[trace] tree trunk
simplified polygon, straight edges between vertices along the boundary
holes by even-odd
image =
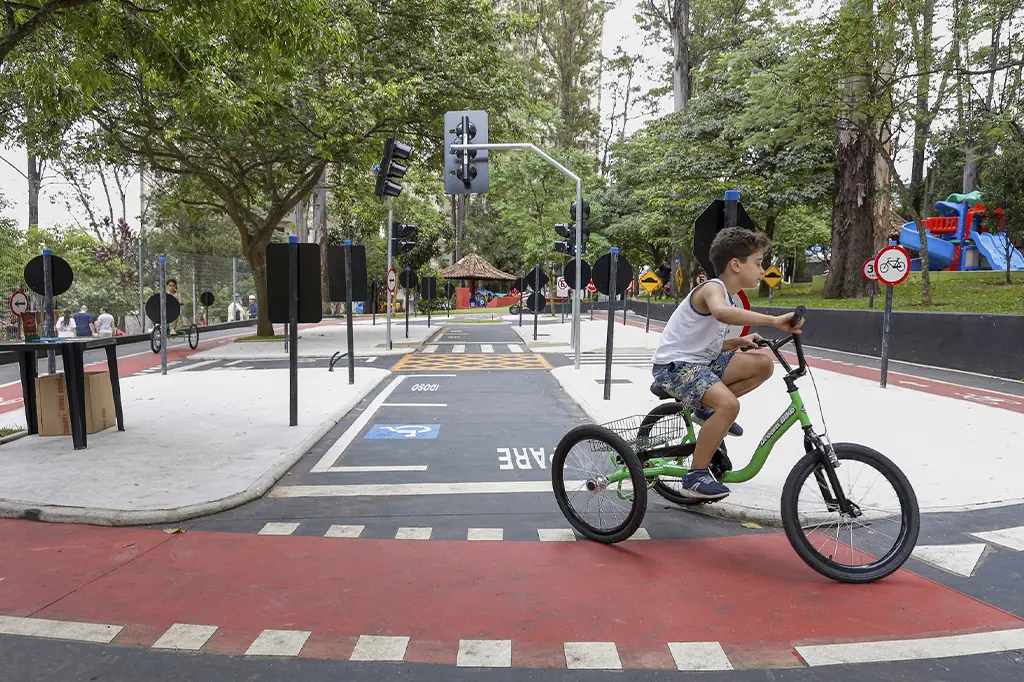
[[[41,186],[41,165],[38,159],[34,154],[30,153],[27,160],[28,198],[28,222],[29,226],[37,226],[39,221],[39,198]]]
[[[824,289],[824,298],[843,298],[860,297],[866,294],[866,282],[862,275],[862,264],[875,253],[874,204],[875,153],[869,136],[859,132],[850,125],[844,125],[838,132],[835,147],[835,159],[832,228],[832,254],[828,276]]]
[[[690,17],[691,13],[690,0],[681,0],[675,5],[679,13],[671,17],[668,28],[671,35],[673,50],[673,62],[672,67],[673,79],[674,111],[685,111],[690,97],[690,25]]]
[[[922,24],[916,46],[916,60],[919,74],[916,92],[916,116],[912,162],[911,181],[914,208],[919,215],[923,215],[925,202],[924,172],[925,160],[925,150],[930,131],[931,119],[929,105],[930,74],[932,62],[932,40],[934,17],[934,0],[924,0],[922,8]]]
[[[765,232],[769,239],[773,239],[777,215],[770,209],[765,221]],[[762,262],[762,267],[766,269],[772,265],[772,250],[770,246],[764,254]],[[770,287],[762,280],[759,285],[759,289],[758,294],[759,298],[767,298],[769,295]]]
[[[273,336],[274,332],[273,325],[269,322],[268,307],[268,291],[266,275],[266,243],[259,242],[254,239],[245,250],[245,255],[251,269],[256,291],[258,312],[256,336]]]

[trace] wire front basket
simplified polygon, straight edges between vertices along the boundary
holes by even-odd
[[[656,421],[652,418],[645,426],[646,415],[635,415],[599,425],[613,432],[624,440],[636,453],[640,453],[683,440],[689,433],[689,415],[682,413],[674,415],[664,416]],[[598,443],[592,441],[592,448],[596,452],[602,448]]]

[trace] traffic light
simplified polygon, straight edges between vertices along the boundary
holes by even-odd
[[[385,140],[383,155],[379,165],[376,169],[376,182],[374,194],[378,198],[399,196],[403,187],[396,181],[404,177],[407,171],[407,166],[397,163],[394,159],[407,159],[413,151],[411,147],[390,137]]]
[[[564,237],[564,241],[554,243],[555,250],[570,256],[575,255],[576,232],[576,203],[574,202],[570,209],[570,218],[572,222],[555,225],[556,232],[559,236]],[[589,238],[589,228],[588,221],[590,214],[590,206],[585,200],[583,206],[581,230],[581,253],[585,252],[587,242]]]
[[[416,244],[412,239],[417,234],[418,226],[414,224],[408,224],[392,222],[392,231],[393,253],[398,254],[406,254],[413,250]]]
[[[488,119],[486,111],[452,111],[446,113],[444,118],[445,164],[445,193],[450,195],[482,193],[489,190],[488,154],[487,150],[451,150],[451,144],[486,144],[488,140]]]

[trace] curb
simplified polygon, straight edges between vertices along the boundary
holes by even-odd
[[[316,429],[286,454],[245,490],[217,500],[168,509],[148,510],[122,510],[98,508],[43,505],[0,499],[0,518],[14,518],[56,523],[79,523],[102,526],[132,526],[179,522],[228,510],[260,498],[273,487],[298,460],[333,428],[391,373],[387,371],[378,382],[369,385],[359,392],[351,405],[324,420]]]
[[[0,438],[0,445],[20,439],[28,434],[27,430],[23,430],[16,432]]]

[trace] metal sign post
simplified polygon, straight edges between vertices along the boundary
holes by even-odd
[[[882,283],[886,285],[886,297],[883,324],[883,330],[880,375],[880,386],[886,389],[889,353],[891,316],[893,299],[893,288],[906,280],[910,272],[910,258],[908,252],[900,246],[892,244],[882,249],[875,258],[874,273]]]
[[[619,248],[611,246],[610,253],[609,293],[608,312],[608,324],[606,344],[605,373],[603,399],[610,400],[611,388],[611,376],[613,353],[613,342],[615,315],[614,317],[615,306],[617,275],[617,265]]]
[[[649,291],[647,294],[647,307],[646,314],[645,333],[649,333],[650,321],[650,312],[651,298],[651,294]]]
[[[167,316],[166,293],[166,256],[159,256],[159,278],[160,306],[159,310],[160,324],[161,364],[161,375],[167,375]]]
[[[410,286],[405,286],[405,337],[407,340],[409,336],[410,296]],[[411,276],[407,275],[407,284],[411,284]],[[411,272],[411,266],[406,266],[406,273]]]
[[[298,267],[298,238],[294,235],[290,235],[288,245],[289,275],[289,315],[288,334],[290,338],[289,359],[290,397],[289,401],[290,411],[290,426],[296,426],[298,421],[298,393],[297,388],[298,378],[297,331],[299,298]]]
[[[347,332],[348,359],[349,371],[349,385],[354,384],[354,352],[353,319],[352,282],[352,269],[351,248],[352,244],[350,240],[344,240],[345,267],[346,292]]]
[[[386,230],[387,238],[387,267],[389,274],[389,279],[392,268],[393,256],[392,225],[393,223],[393,198],[388,197],[388,221]],[[392,308],[394,291],[389,280],[387,303],[387,312],[386,345],[388,351],[392,349],[391,327],[392,319]]]
[[[50,249],[43,249],[44,283],[44,334],[47,338],[51,338],[55,337],[54,328],[53,301],[54,296],[53,291],[53,282],[52,253]],[[49,374],[54,374],[56,370],[54,350],[48,348],[47,355],[47,365]]]
[[[534,323],[533,340],[536,341],[538,337],[538,318],[540,307],[540,265],[536,263],[534,274],[535,281],[534,292],[536,304],[534,307]]]
[[[377,282],[376,277],[372,278],[372,282],[371,299],[370,303],[372,311],[372,326],[375,326],[376,311],[378,294],[377,289]]]
[[[486,143],[482,144],[452,144],[448,146],[451,152],[480,150],[499,151],[525,150],[534,152],[542,158],[550,165],[556,168],[576,182],[576,201],[581,210],[577,210],[575,249],[576,285],[577,290],[581,289],[582,232],[583,210],[582,179],[533,144],[523,143],[515,143],[497,144]],[[580,313],[578,297],[573,304],[573,317],[574,367],[579,371],[581,364]]]

